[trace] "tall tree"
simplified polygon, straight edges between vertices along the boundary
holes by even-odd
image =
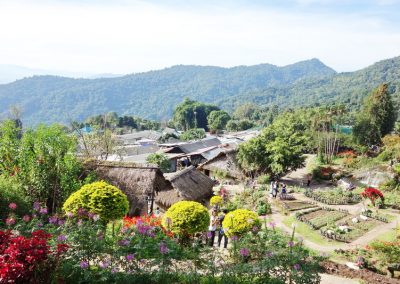
[[[216,110],[209,113],[207,120],[208,118],[208,126],[211,131],[217,131],[225,129],[226,126],[229,120],[231,119],[228,113],[222,110]]]
[[[194,128],[202,128],[208,131],[208,123],[207,118],[210,113],[215,110],[219,110],[220,109],[216,106],[202,103],[185,98],[185,100],[175,108],[173,115],[173,119],[174,123],[177,128],[185,131]]]
[[[391,98],[388,91],[388,84],[382,84],[367,97],[361,111],[357,117],[355,126],[354,127],[354,137],[359,144],[369,145],[378,144],[381,142],[381,138],[392,131],[397,117]]]

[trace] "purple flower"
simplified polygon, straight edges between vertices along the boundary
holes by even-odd
[[[95,213],[91,212],[88,212],[87,216],[91,219],[95,216]]]
[[[149,230],[147,233],[147,237],[148,236],[152,238],[156,237],[155,236],[155,232],[153,230]]]
[[[291,242],[288,242],[288,247],[293,247],[294,246],[294,242],[293,241],[289,241]]]
[[[271,228],[275,229],[276,225],[277,224],[273,221],[270,221],[272,222],[268,222],[270,223],[268,224]]]
[[[160,253],[162,254],[166,254],[170,251],[169,250],[165,243],[163,242],[161,242],[160,245],[159,250],[160,248]]]
[[[80,267],[83,269],[87,269],[89,267],[89,263],[86,261],[81,261],[80,263]]]
[[[129,254],[126,256],[126,260],[128,261],[132,261],[134,258],[135,257],[134,254]]]
[[[296,264],[292,267],[297,271],[299,271],[301,268],[302,267],[298,264]]]
[[[238,237],[234,235],[234,236],[231,237],[232,242],[233,241],[237,241],[238,239]]]
[[[74,216],[73,212],[66,212],[66,215],[68,218],[72,218]]]
[[[17,208],[17,204],[15,203],[11,203],[10,202],[9,207],[11,210],[15,210]]]
[[[43,223],[37,223],[37,227],[41,228],[42,226],[43,228]]]
[[[246,257],[249,256],[250,252],[247,248],[241,248],[239,252],[242,257]]]
[[[253,226],[252,231],[253,233],[257,233],[259,230],[260,229],[256,226]]]
[[[111,263],[107,260],[103,261],[102,261],[99,263],[99,267],[103,269],[106,269],[110,264]]]
[[[120,240],[118,243],[119,246],[128,246],[130,244],[130,240],[128,239],[122,239],[124,240]]]
[[[58,225],[61,226],[65,224],[65,220],[61,219],[58,220]]]
[[[56,224],[58,220],[59,219],[55,216],[51,216],[50,218],[49,216],[49,223],[52,224]]]
[[[115,273],[119,272],[119,269],[117,268],[113,268],[111,271],[111,273],[115,274]]]
[[[67,237],[64,235],[60,235],[57,237],[57,241],[62,242],[66,241]]]
[[[44,215],[48,213],[48,211],[47,207],[44,207],[40,208],[40,209],[39,213],[43,215]]]
[[[41,205],[39,201],[38,203],[37,201],[33,203],[33,208],[35,211],[39,211],[41,209]]]
[[[207,233],[207,238],[212,238],[212,233],[213,232],[209,231]]]

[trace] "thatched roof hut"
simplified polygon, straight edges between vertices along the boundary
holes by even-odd
[[[164,174],[165,178],[170,182],[173,188],[167,191],[160,191],[156,196],[156,204],[165,209],[169,207],[173,204],[179,201],[183,200],[187,200],[196,201],[204,203],[212,194],[212,189],[214,185],[214,181],[196,169],[196,168],[192,166],[178,172],[168,174]]]
[[[221,152],[216,156],[208,161],[199,166],[198,169],[205,173],[208,177],[214,173],[218,172],[222,172],[227,176],[225,177],[231,178],[235,180],[244,180],[245,176],[238,166],[236,160],[236,150],[226,150],[228,151]]]
[[[156,195],[160,192],[168,191],[172,188],[170,183],[166,180],[158,167],[154,165],[140,165],[132,163],[116,162],[105,162],[93,161],[85,164],[87,169],[94,170],[99,177],[122,190],[127,195],[130,205],[129,216],[136,216],[147,213],[147,204],[146,197],[152,194]]]

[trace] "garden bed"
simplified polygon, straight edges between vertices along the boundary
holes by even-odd
[[[296,218],[300,221],[305,223],[312,227],[315,231],[344,218],[349,214],[345,211],[339,211],[327,208],[318,208],[304,212],[296,213]]]
[[[360,203],[362,199],[360,195],[352,193],[353,192],[344,191],[340,189],[335,189],[337,190],[321,191],[315,191],[315,192],[308,190],[304,193],[305,196],[313,199],[319,202],[330,205],[340,205],[355,204]]]
[[[300,201],[282,201],[282,204],[285,209],[291,211],[295,211],[312,208],[319,207],[316,205],[311,203]]]

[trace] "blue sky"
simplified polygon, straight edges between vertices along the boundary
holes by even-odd
[[[215,65],[222,66],[250,65],[262,63],[272,63],[280,66],[315,57],[338,71],[353,71],[367,66],[379,60],[400,55],[400,0],[368,0],[364,1],[328,0],[217,1],[171,0],[162,1],[96,0],[0,0],[0,64],[13,64],[43,69],[95,73],[130,73],[158,69],[178,64]]]

